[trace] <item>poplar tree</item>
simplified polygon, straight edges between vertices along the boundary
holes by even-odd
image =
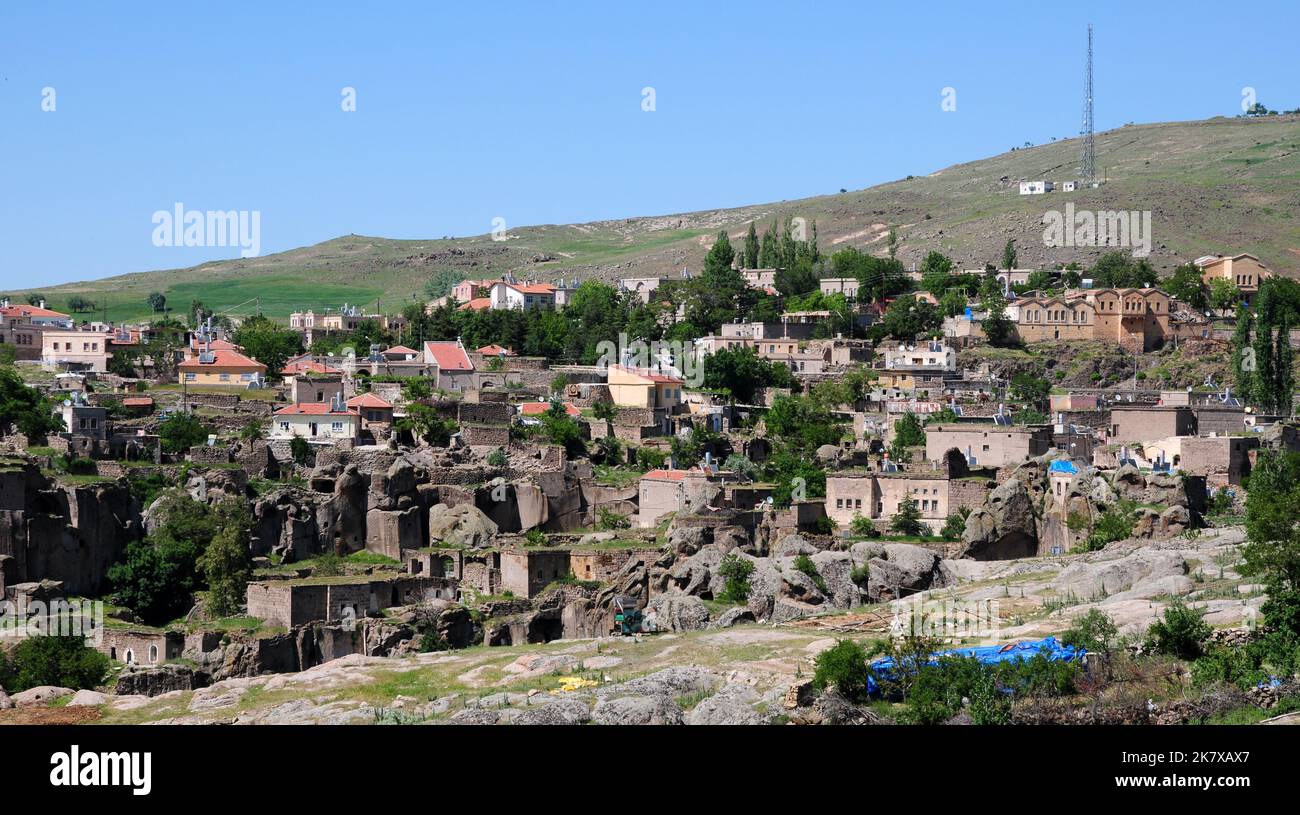
[[[760,246],[754,223],[752,221],[749,225],[745,240],[744,249],[744,267],[748,269],[754,269],[758,267],[760,252]]]

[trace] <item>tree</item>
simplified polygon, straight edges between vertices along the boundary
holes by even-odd
[[[913,412],[907,412],[895,422],[893,428],[894,438],[902,447],[910,447],[923,446],[926,442],[926,435],[921,422]]]
[[[1013,398],[1036,406],[1046,401],[1051,391],[1047,380],[1040,375],[1028,372],[1020,372],[1013,376],[1010,383],[1010,392]]]
[[[733,402],[751,404],[758,389],[769,387],[791,388],[795,383],[794,376],[787,365],[760,358],[752,347],[738,348],[723,348],[705,357],[703,363],[703,384],[706,389],[728,391]]]
[[[948,515],[942,528],[940,534],[945,540],[954,541],[960,540],[964,534],[966,519],[970,513],[969,507],[962,507],[959,511]]]
[[[302,465],[306,465],[310,459],[311,455],[311,445],[305,438],[295,435],[290,440],[290,449],[291,457],[295,464]]]
[[[941,296],[947,289],[951,282],[951,272],[954,267],[952,260],[937,251],[930,251],[921,263],[920,270],[922,277],[922,287],[936,296]]]
[[[77,690],[93,688],[103,682],[108,673],[110,665],[108,657],[86,644],[84,636],[52,634],[25,638],[13,649],[11,657],[0,651],[0,685],[14,693],[41,686],[55,686]]]
[[[166,297],[161,292],[155,291],[149,294],[147,298],[148,304],[153,312],[164,312],[166,304]]]
[[[1255,403],[1265,412],[1270,412],[1274,409],[1276,401],[1276,383],[1275,352],[1271,327],[1262,297],[1256,307],[1257,323],[1253,354],[1254,367],[1252,396]]]
[[[716,599],[723,603],[737,605],[747,602],[750,591],[750,577],[755,568],[754,563],[750,560],[742,558],[734,553],[730,553],[723,557],[717,568],[717,572],[724,582],[723,590]]]
[[[563,446],[571,457],[585,453],[586,448],[581,427],[567,412],[560,400],[552,400],[548,409],[540,418],[543,432],[551,444]]]
[[[129,542],[123,557],[109,569],[108,576],[116,602],[129,608],[149,625],[160,625],[177,618],[190,609],[193,593],[198,587],[198,560],[218,531],[218,519],[206,504],[194,500],[181,489],[164,492],[151,512],[156,524],[154,532],[145,539]]]
[[[0,369],[0,432],[6,432],[11,424],[30,439],[37,439],[48,434],[66,430],[60,417],[55,416],[53,403],[33,388],[26,386],[18,372],[12,367],[3,365]]]
[[[891,261],[895,260],[899,244],[899,236],[896,227],[891,226],[887,235],[887,248],[888,256]]]
[[[195,415],[187,413],[176,413],[161,422],[157,431],[162,443],[164,451],[175,454],[186,452],[192,447],[204,444],[213,429],[203,424]]]
[[[1178,657],[1184,659],[1194,659],[1203,653],[1204,644],[1212,632],[1210,625],[1203,620],[1202,613],[1187,606],[1180,598],[1169,604],[1164,611],[1163,618],[1158,620],[1147,629],[1147,646],[1154,652]]]
[[[1294,391],[1293,351],[1290,342],[1290,318],[1283,316],[1277,332],[1274,354],[1274,387],[1273,402],[1278,413],[1284,416],[1289,416],[1293,413]]]
[[[206,607],[214,616],[228,616],[238,613],[244,604],[247,586],[252,574],[249,546],[252,518],[243,499],[231,497],[222,501],[217,508],[220,529],[201,557],[199,564],[208,588]]]
[[[394,423],[398,430],[410,430],[415,437],[433,446],[445,446],[449,443],[451,434],[457,431],[456,423],[439,415],[436,409],[429,405],[420,403],[411,403],[407,409],[407,415]]]
[[[890,531],[909,536],[918,536],[923,534],[926,528],[922,522],[919,508],[917,502],[909,495],[899,502],[897,511],[891,518],[889,527]]]
[[[1015,239],[1009,239],[1004,246],[1002,254],[1002,267],[1009,272],[1015,268],[1018,261],[1018,257],[1015,245]]]
[[[244,349],[244,353],[267,366],[267,376],[277,378],[287,359],[301,351],[301,339],[297,332],[278,325],[265,316],[257,315],[245,320],[234,333],[233,342]],[[368,353],[368,347],[363,350]]]
[[[79,295],[73,295],[67,299],[68,308],[74,313],[82,313],[92,311],[96,308],[96,304],[86,298]]]
[[[430,300],[434,300],[448,295],[454,287],[462,281],[463,275],[454,269],[444,268],[434,271],[426,282],[423,291],[426,298]]]
[[[37,306],[48,299],[44,293],[40,292],[31,292],[26,295],[25,299],[28,305]]]
[[[1241,399],[1247,402],[1251,397],[1254,386],[1254,374],[1253,347],[1251,335],[1251,325],[1252,311],[1243,308],[1236,311],[1233,339],[1233,351],[1231,363],[1234,384]]]
[[[983,300],[982,306],[986,313],[981,325],[985,335],[991,345],[1001,347],[1009,345],[1013,342],[1015,335],[1015,326],[1006,315],[1005,298],[1000,291],[996,294]]]
[[[1162,283],[1162,288],[1175,298],[1198,310],[1204,309],[1209,305],[1210,291],[1203,278],[1201,269],[1194,262],[1178,266]]]
[[[831,686],[846,700],[856,703],[866,702],[868,698],[868,687],[867,652],[861,644],[853,640],[843,639],[831,647],[822,651],[815,659],[813,686],[819,691]]]
[[[1242,302],[1242,292],[1235,284],[1224,278],[1214,278],[1210,284],[1208,298],[1210,306],[1218,311],[1228,311],[1236,308]]]
[[[760,246],[754,223],[751,221],[748,228],[745,240],[744,253],[744,261],[745,268],[750,269],[758,268],[760,253]]]
[[[957,287],[947,289],[940,301],[940,307],[945,317],[954,317],[963,313],[967,305],[968,301],[967,296],[964,291]]]
[[[919,336],[928,336],[938,333],[942,327],[942,316],[937,308],[927,301],[918,299],[912,296],[904,296],[895,300],[886,311],[882,323],[887,335],[901,341],[912,342]]]

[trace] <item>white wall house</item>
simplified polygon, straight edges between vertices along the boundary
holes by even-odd
[[[341,407],[337,401],[330,403],[299,403],[287,406],[275,412],[268,435],[270,439],[291,439],[296,436],[312,441],[324,443],[345,439],[355,439],[359,433],[360,417],[357,411]]]
[[[1027,195],[1042,194],[1053,191],[1054,186],[1051,181],[1022,181],[1019,185],[1019,190],[1021,195]]]

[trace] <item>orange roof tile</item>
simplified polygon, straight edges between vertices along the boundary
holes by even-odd
[[[473,371],[474,367],[463,349],[457,341],[430,341],[424,343],[424,354],[426,362],[434,362],[438,367],[440,371]]]
[[[347,401],[347,407],[355,408],[390,409],[394,408],[392,404],[372,393],[367,393],[361,395],[355,396]]]
[[[219,349],[212,349],[214,361],[210,363],[203,363],[198,356],[185,360],[178,365],[178,369],[193,371],[216,368],[225,368],[248,369],[265,372],[267,366],[234,350]]]
[[[275,415],[357,415],[357,411],[346,409],[341,411],[333,410],[331,403],[297,403],[287,406],[275,411]]]

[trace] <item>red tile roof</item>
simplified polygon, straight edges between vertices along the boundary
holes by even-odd
[[[474,368],[466,353],[459,343],[454,341],[430,341],[424,343],[424,354],[426,363],[431,362],[437,365],[440,371],[473,371]]]
[[[287,406],[275,411],[275,415],[357,415],[356,411],[347,409],[340,411],[333,410],[331,403],[297,403]]]
[[[553,285],[544,283],[522,284],[512,283],[501,281],[504,285],[526,294],[532,294],[553,295],[556,289]]]
[[[189,371],[195,371],[213,368],[224,368],[247,369],[264,372],[267,366],[236,351],[213,349],[214,362],[208,363],[201,363],[198,356],[185,360],[178,365],[178,369]]]
[[[520,404],[520,409],[521,415],[530,416],[542,415],[548,412],[551,406],[551,402],[528,402]],[[576,417],[581,416],[581,410],[577,408],[572,404],[568,402],[563,402],[562,404],[567,414]]]
[[[28,305],[12,305],[6,307],[0,308],[0,313],[7,317],[31,317],[69,319],[69,315],[36,306]]]
[[[380,397],[372,393],[367,393],[361,395],[355,396],[347,401],[347,407],[355,408],[392,409],[393,405]]]
[[[419,354],[419,351],[402,345],[397,345],[384,350],[381,353],[385,355],[392,354]]]
[[[496,344],[490,344],[477,349],[477,353],[487,356],[499,356],[503,354],[507,356],[515,356],[516,354],[510,349],[502,347]]]
[[[473,298],[459,307],[458,310],[486,310],[491,308],[491,302],[490,298]]]
[[[282,369],[280,373],[283,375],[290,375],[311,373],[334,374],[342,374],[341,370],[313,360],[301,360],[288,363]]]
[[[684,470],[673,470],[657,469],[649,471],[642,476],[643,479],[662,480],[678,481],[683,479],[688,471]]]
[[[125,407],[149,407],[154,404],[154,400],[150,397],[127,397],[122,400],[121,404]]]
[[[628,366],[616,365],[610,367],[641,377],[657,384],[684,384],[684,380],[659,374]]]

